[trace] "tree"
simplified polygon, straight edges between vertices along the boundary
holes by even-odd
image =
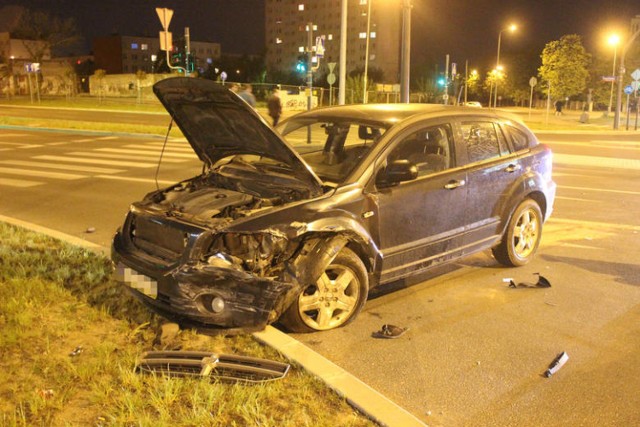
[[[33,62],[42,62],[43,58],[49,54],[53,49],[72,45],[78,42],[81,38],[76,27],[74,20],[70,18],[63,20],[57,17],[50,15],[43,11],[33,11],[25,8],[20,18],[19,24],[16,29],[12,34],[16,39],[23,39],[23,44]]]
[[[582,44],[581,36],[575,35],[565,35],[560,40],[547,43],[541,55],[542,65],[538,70],[541,79],[551,84],[551,98],[562,98],[582,94],[586,87],[587,80],[589,75],[588,70],[591,58],[591,55],[587,53]]]

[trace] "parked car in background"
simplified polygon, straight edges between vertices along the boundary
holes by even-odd
[[[132,204],[125,221],[114,237],[111,255],[119,276],[147,306],[186,325],[247,331],[278,321],[290,330],[304,332],[333,329],[351,323],[365,304],[369,290],[489,248],[499,263],[515,267],[528,263],[537,251],[544,222],[551,214],[556,190],[552,177],[552,153],[514,116],[495,111],[422,104],[355,105],[320,108],[298,114],[282,122],[275,130],[233,93],[212,81],[192,78],[171,78],[156,83],[153,89],[204,164],[202,174],[155,192]]]
[[[480,102],[476,101],[468,101],[463,103],[463,106],[469,107],[482,108],[482,104]]]

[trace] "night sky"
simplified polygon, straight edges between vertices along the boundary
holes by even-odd
[[[521,27],[515,34],[503,33],[501,54],[507,55],[511,52],[540,52],[548,41],[559,39],[562,35],[575,33],[583,36],[585,45],[590,52],[606,54],[608,48],[601,42],[613,28],[627,30],[631,16],[640,15],[640,0],[603,1],[599,0],[413,0],[412,25],[412,63],[444,62],[444,54],[451,54],[452,60],[463,64],[465,60],[486,67],[495,62],[498,32],[514,21]],[[156,37],[161,27],[155,12],[155,7],[165,7],[175,10],[170,30],[180,34],[185,26],[189,26],[192,40],[214,41],[222,44],[223,53],[261,53],[264,46],[264,0],[164,0],[160,1],[140,0],[0,0],[0,5],[17,4],[36,9],[50,10],[63,17],[74,17],[86,41],[82,50],[89,52],[91,37],[115,33]]]

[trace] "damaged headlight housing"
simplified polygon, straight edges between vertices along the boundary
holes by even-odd
[[[213,241],[208,250],[206,260],[208,264],[225,268],[240,269],[256,274],[264,275],[269,268],[278,265],[286,252],[289,240],[284,236],[276,233],[262,232],[260,233],[223,233],[215,236]]]

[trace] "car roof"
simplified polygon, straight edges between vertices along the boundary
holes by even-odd
[[[352,120],[364,123],[378,124],[388,128],[413,116],[426,116],[423,118],[450,116],[481,116],[499,118],[513,121],[522,124],[522,120],[517,115],[503,111],[484,109],[483,110],[438,104],[412,104],[401,103],[397,104],[360,104],[323,107],[300,113],[295,115],[296,119],[307,119],[315,121],[343,120]]]

